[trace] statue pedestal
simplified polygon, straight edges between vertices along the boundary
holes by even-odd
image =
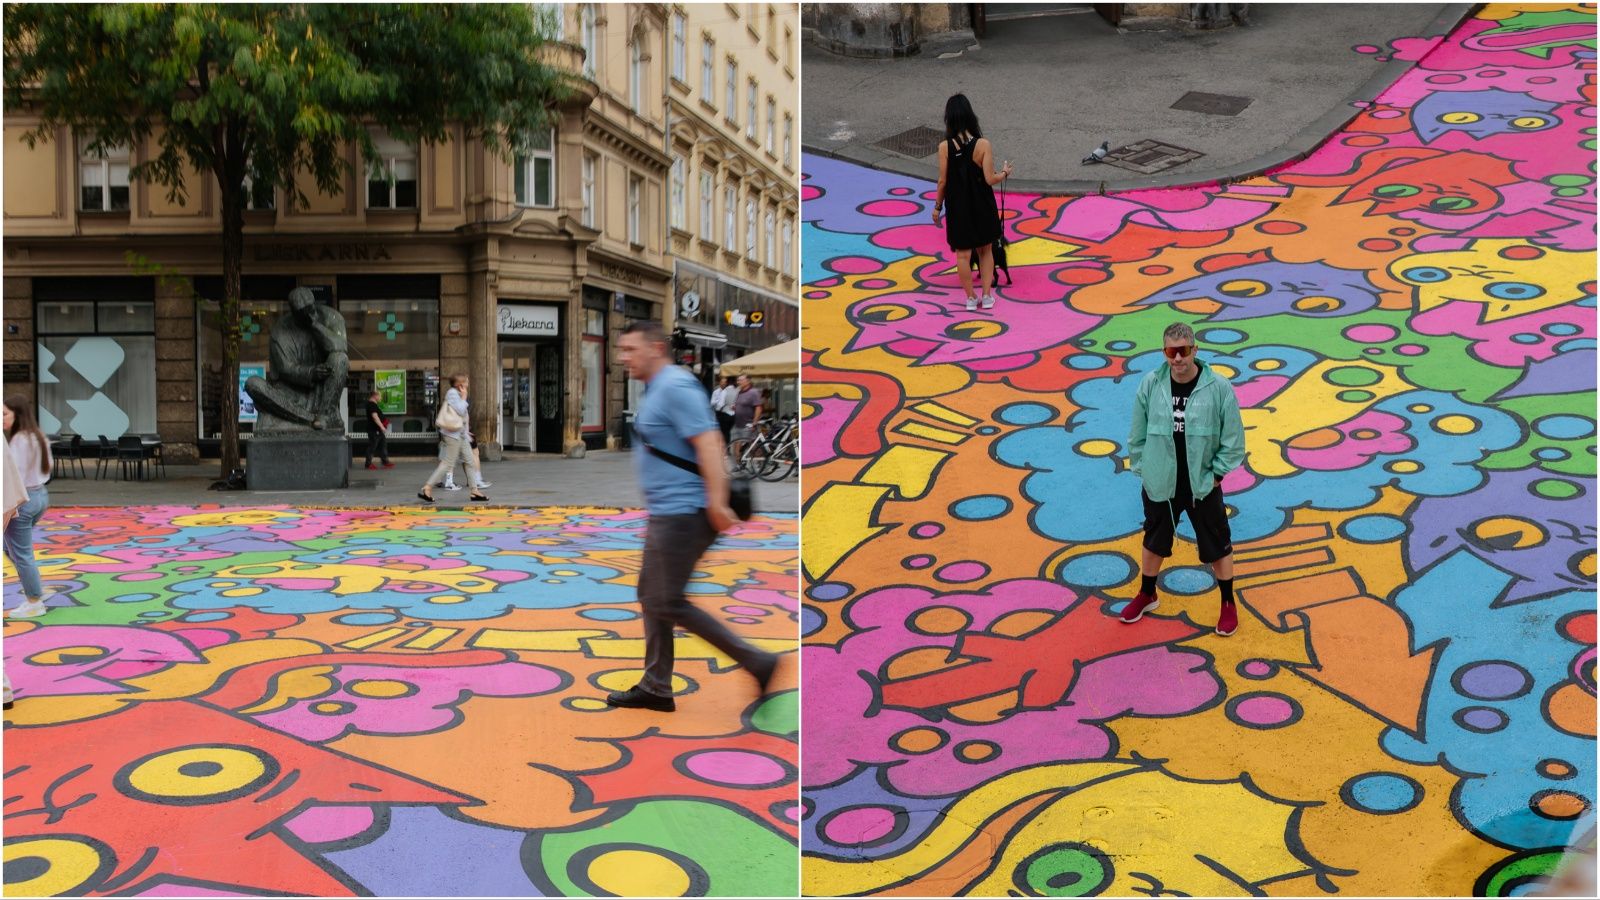
[[[301,431],[259,434],[253,436],[248,443],[246,474],[247,488],[252,491],[285,491],[339,489],[348,487],[351,453],[349,440],[342,432]]]

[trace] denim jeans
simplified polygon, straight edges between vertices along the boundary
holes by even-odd
[[[25,597],[32,601],[42,599],[43,588],[39,570],[34,558],[33,532],[35,524],[41,519],[49,507],[49,496],[46,487],[29,488],[29,500],[18,508],[15,515],[4,531],[4,552],[16,568]]]

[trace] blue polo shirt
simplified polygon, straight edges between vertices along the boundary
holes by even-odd
[[[706,393],[700,384],[686,369],[669,364],[648,382],[634,420],[634,428],[642,439],[662,451],[694,463],[698,457],[687,439],[706,432],[719,430]],[[699,475],[676,467],[639,446],[634,453],[637,475],[644,492],[648,511],[654,515],[680,515],[696,513],[706,507],[704,482]]]

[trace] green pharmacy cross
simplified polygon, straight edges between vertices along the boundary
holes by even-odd
[[[384,333],[388,340],[395,340],[400,332],[404,331],[404,323],[398,320],[397,316],[393,313],[387,313],[385,317],[378,325],[380,332]]]

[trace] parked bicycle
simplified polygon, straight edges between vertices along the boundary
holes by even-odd
[[[799,433],[797,417],[788,416],[781,419],[769,418],[756,423],[753,437],[734,442],[730,447],[730,456],[734,470],[768,481],[781,481],[793,473],[798,466],[798,447]]]

